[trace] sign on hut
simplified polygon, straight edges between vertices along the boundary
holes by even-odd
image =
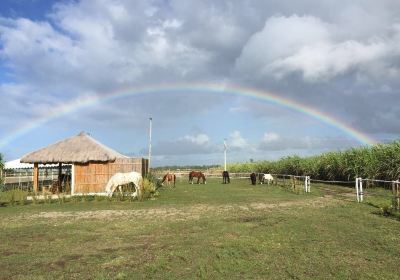
[[[148,160],[143,158],[132,158],[121,154],[104,145],[82,131],[81,133],[76,136],[66,139],[36,151],[30,153],[21,158],[22,163],[34,163],[33,182],[33,188],[36,193],[39,185],[38,164],[58,164],[60,172],[58,178],[59,190],[64,190],[69,188],[62,188],[63,184],[70,183],[70,192],[72,195],[77,194],[101,194],[105,192],[106,184],[113,175],[119,172],[125,173],[135,171],[145,176],[147,171]],[[71,174],[62,174],[61,168],[62,164],[71,164]]]

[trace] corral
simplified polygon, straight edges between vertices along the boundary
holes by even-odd
[[[109,200],[105,198],[73,197],[68,203],[50,202],[3,208],[0,218],[0,253],[3,259],[0,264],[1,278],[9,279],[194,279],[358,279],[397,279],[399,274],[400,238],[399,222],[396,217],[386,217],[380,213],[379,203],[371,198],[370,203],[358,204],[355,199],[355,189],[332,185],[314,184],[310,194],[292,192],[290,188],[279,185],[261,185],[251,186],[248,180],[235,179],[229,184],[221,184],[221,179],[209,179],[207,185],[188,185],[186,178],[174,188],[161,188],[158,199],[135,203]]]

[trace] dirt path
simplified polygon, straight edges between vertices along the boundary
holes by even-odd
[[[37,214],[24,214],[19,217],[23,219],[97,219],[106,220],[121,219],[125,218],[129,219],[136,218],[163,219],[183,220],[190,219],[198,219],[202,216],[207,215],[211,215],[222,214],[233,211],[240,212],[247,212],[276,209],[276,208],[283,209],[297,207],[316,207],[318,208],[341,203],[340,201],[328,196],[299,201],[290,201],[275,203],[261,203],[239,204],[209,205],[205,204],[199,204],[191,206],[173,207],[160,207],[147,209],[125,210],[105,210],[83,211],[77,211],[59,212],[55,211],[49,212],[41,212]]]

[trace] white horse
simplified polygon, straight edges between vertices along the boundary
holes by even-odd
[[[261,182],[261,184],[266,181],[268,185],[273,182],[274,179],[272,175],[270,174],[264,174],[263,179]]]
[[[140,196],[141,194],[142,189],[143,185],[143,179],[140,173],[136,172],[130,172],[128,173],[117,173],[112,176],[109,180],[106,186],[105,190],[107,194],[111,197],[116,190],[119,190],[121,194],[122,192],[122,186],[131,183],[133,183],[135,188],[135,192],[131,195],[134,197]]]

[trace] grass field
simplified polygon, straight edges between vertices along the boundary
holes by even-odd
[[[189,279],[194,278],[213,279],[400,279],[400,223],[398,219],[379,215],[379,209],[372,204],[358,204],[348,194],[348,189],[330,186],[312,187],[312,194],[297,194],[276,186],[252,186],[245,180],[222,186],[219,181],[209,181],[207,185],[189,185],[185,182],[179,183],[176,188],[164,188],[157,199],[140,202],[92,201],[0,207],[0,279]]]

